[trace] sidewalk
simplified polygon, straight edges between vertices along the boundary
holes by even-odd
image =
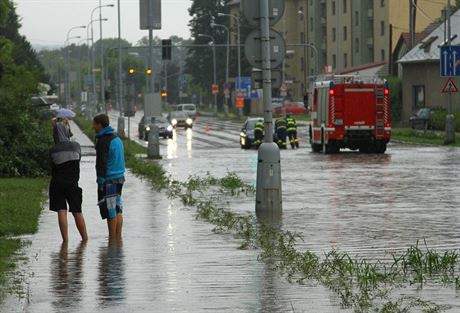
[[[47,203],[39,223],[39,232],[26,238],[32,242],[25,253],[29,260],[18,268],[24,278],[25,298],[18,300],[11,296],[1,308],[0,312],[200,312],[207,311],[213,312],[272,312],[293,311],[300,312],[308,308],[316,312],[325,311],[314,307],[325,303],[314,301],[318,298],[327,299],[322,288],[301,286],[290,284],[267,265],[257,260],[258,251],[237,250],[241,242],[230,235],[219,235],[212,232],[214,226],[196,219],[192,211],[184,208],[178,203],[170,201],[165,195],[155,192],[147,182],[127,172],[123,194],[125,210],[123,246],[108,246],[106,223],[100,219],[97,206],[96,191],[95,156],[92,142],[72,123],[74,137],[82,146],[81,176],[80,185],[84,191],[83,211],[88,228],[89,242],[85,245],[80,245],[73,219],[69,214],[69,231],[70,241],[68,247],[61,245],[56,213],[49,211]]]

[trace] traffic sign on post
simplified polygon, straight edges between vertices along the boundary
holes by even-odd
[[[440,52],[440,73],[441,77],[460,76],[460,48],[459,44],[454,46],[445,46],[441,47]]]
[[[248,60],[250,64],[254,67],[258,68],[262,68],[262,59],[261,38],[261,31],[257,30],[250,33],[246,39],[245,48],[245,53]],[[273,69],[281,65],[285,57],[286,49],[284,40],[280,34],[274,30],[270,30],[270,56],[271,68]]]
[[[158,30],[161,29],[162,22],[161,17],[161,0],[140,0],[140,30],[148,30],[149,28]],[[150,8],[150,13],[149,11]]]
[[[459,92],[459,90],[452,78],[449,77],[449,78],[444,86],[442,90],[442,93],[455,93]]]
[[[237,96],[237,105],[236,105],[238,109],[242,109],[244,105],[244,100],[243,96]]]

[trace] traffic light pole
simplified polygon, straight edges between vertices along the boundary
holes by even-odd
[[[260,215],[269,216],[280,215],[282,208],[281,175],[280,152],[278,145],[273,142],[273,124],[271,102],[272,104],[271,62],[269,12],[268,0],[260,0],[260,21],[261,39],[263,86],[264,118],[265,130],[264,128],[264,143],[259,147],[258,154],[257,183],[256,190],[256,214]]]

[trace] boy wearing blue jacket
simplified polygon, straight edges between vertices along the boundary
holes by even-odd
[[[96,133],[96,167],[98,190],[98,203],[102,219],[107,219],[109,235],[109,239],[120,239],[122,235],[123,215],[123,206],[121,200],[122,189],[125,181],[125,171],[124,148],[123,144],[120,138],[115,135],[115,131],[109,124],[109,117],[103,113],[94,117],[93,122],[93,128]]]

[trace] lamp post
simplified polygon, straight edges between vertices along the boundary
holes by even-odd
[[[77,75],[78,73],[78,92],[79,102],[81,102],[81,94],[82,90],[81,77],[81,62],[82,64],[81,48],[80,44],[89,39],[87,38],[83,38],[85,39],[81,39],[77,44],[78,48],[79,47],[78,51],[79,55],[79,65]]]
[[[307,73],[308,69],[307,52],[307,48],[305,45],[307,43],[306,36],[306,17],[303,11],[301,10],[298,11],[299,16],[301,16],[303,21],[303,40],[302,44],[304,44],[304,49],[303,50],[304,56],[304,60],[303,64],[304,68],[304,88],[303,92],[304,96],[306,95],[307,91]]]
[[[213,28],[218,27],[224,28],[226,30],[227,34],[227,42],[226,61],[226,84],[228,84],[229,78],[229,54],[230,38],[230,34],[229,30],[227,26],[220,24],[212,23],[209,25]],[[228,101],[224,101],[226,102],[225,109],[225,113],[227,116],[227,107]],[[227,97],[227,93],[224,98],[225,99],[227,100],[228,96]]]
[[[69,104],[70,96],[69,79],[68,74],[69,76],[68,55],[68,49],[65,49],[66,54],[65,55],[65,103],[66,107]],[[69,40],[72,39],[76,38],[80,38],[80,36],[69,38],[71,32],[76,29],[83,29],[87,27],[83,25],[84,26],[75,26],[70,28],[67,33],[66,40],[64,46],[64,48],[66,48]]]
[[[120,0],[117,0],[117,4],[118,26],[118,77],[117,84],[118,88],[117,93],[119,114],[118,125],[118,134],[123,136],[124,130],[123,105],[123,101],[122,78],[122,54],[121,31],[121,13]]]
[[[214,37],[209,35],[203,34],[198,34],[198,37],[203,37],[210,38],[212,41],[208,44],[211,45],[212,45],[213,51],[213,70],[214,74],[213,83],[215,85],[217,84],[216,65],[216,56],[215,45],[215,41]],[[217,94],[214,94],[214,115],[217,115]]]
[[[102,8],[105,7],[114,7],[113,3],[108,5],[102,6],[101,4],[101,0],[99,0],[99,12],[100,32],[100,52],[101,72],[101,100],[104,106],[105,113],[107,114],[107,107],[105,103],[105,92],[104,67],[103,44],[102,39]]]
[[[91,12],[91,34],[92,46],[94,45],[93,23],[95,21],[99,21],[100,23],[100,37],[101,59],[101,92],[102,96],[101,100],[104,101],[103,80],[103,71],[104,73],[103,66],[103,56],[102,35],[102,21],[104,21],[107,19],[102,19],[102,8],[105,7],[114,7],[114,5],[113,4],[105,5],[101,5],[101,0],[99,0],[99,6],[95,7]],[[94,95],[96,95],[95,88],[94,64],[94,48],[92,47],[92,65],[93,89]],[[99,19],[95,20],[93,16],[94,16],[95,11],[98,10],[99,8]]]
[[[238,44],[237,42],[238,54],[238,84],[237,88],[238,92],[240,92],[241,86],[241,40],[240,35],[241,37],[240,29],[240,25],[239,16],[233,15],[232,14],[218,13],[218,16],[226,16],[232,18],[236,21],[237,29],[237,38]],[[242,115],[242,109],[238,109],[238,114],[240,118]]]

